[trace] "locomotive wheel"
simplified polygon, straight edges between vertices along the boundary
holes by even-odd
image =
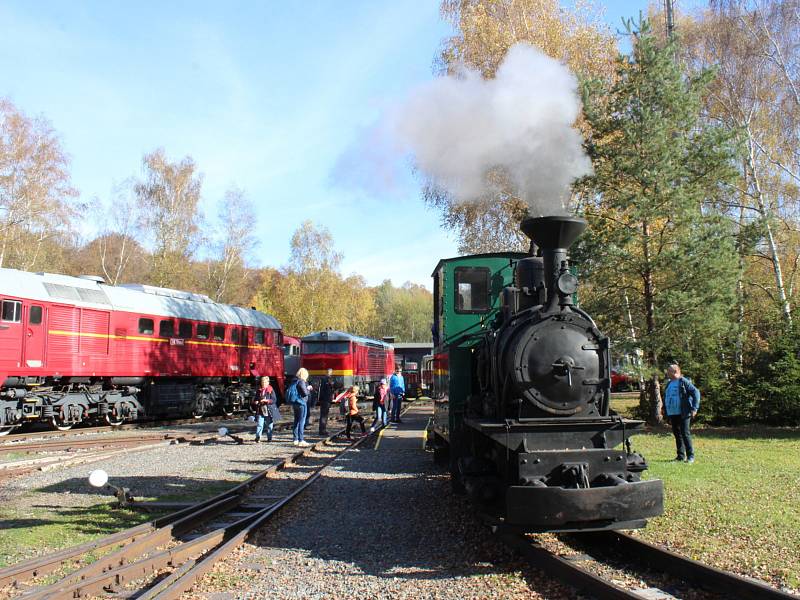
[[[51,423],[53,427],[60,431],[68,431],[73,427],[74,423],[65,423],[55,416],[51,418]]]
[[[123,424],[125,418],[115,416],[111,413],[105,413],[105,419],[106,423],[111,426],[119,426]]]
[[[198,420],[203,418],[204,416],[204,411],[201,409],[197,408],[193,408],[192,411],[192,416],[193,418]]]
[[[17,425],[11,425],[9,426],[0,426],[0,437],[7,435],[13,431],[19,426]]]

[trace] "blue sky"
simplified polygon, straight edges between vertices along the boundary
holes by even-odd
[[[73,181],[84,199],[109,200],[114,185],[140,172],[141,155],[161,146],[174,159],[190,154],[204,175],[203,208],[213,228],[217,201],[231,184],[239,185],[256,205],[259,221],[254,224],[260,244],[251,264],[277,266],[287,262],[291,233],[305,217],[329,227],[344,258],[343,271],[360,273],[373,285],[388,277],[398,285],[408,280],[430,286],[429,276],[439,257],[455,255],[456,243],[439,226],[439,215],[422,204],[418,185],[410,173],[390,189],[367,191],[344,186],[335,175],[338,160],[386,108],[416,84],[432,78],[432,60],[449,27],[440,20],[437,0],[405,2],[346,0],[291,2],[34,2],[7,0],[0,4],[0,93],[29,115],[42,114],[52,122],[71,158]],[[621,16],[634,15],[647,6],[647,0],[607,0],[607,23],[618,30]],[[92,231],[89,219],[82,230]]]

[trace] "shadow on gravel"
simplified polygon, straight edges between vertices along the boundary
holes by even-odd
[[[407,580],[431,580],[484,575],[501,576],[522,571],[526,579],[541,581],[541,575],[531,574],[508,549],[490,535],[487,529],[478,523],[464,499],[451,493],[449,477],[436,469],[430,456],[418,451],[403,450],[378,458],[379,452],[368,449],[346,455],[336,463],[336,473],[326,471],[322,478],[303,495],[299,502],[280,514],[275,522],[265,526],[251,543],[278,559],[289,549],[300,550],[310,558],[351,563],[354,567],[327,566],[323,569],[354,571],[381,578]]]
[[[165,481],[165,477],[147,476],[140,476],[118,477],[112,476],[109,480],[110,484],[120,487],[128,488],[134,497],[157,497],[164,500],[164,496],[186,495],[193,497],[205,497],[213,495],[240,483],[243,479],[234,479],[214,480],[184,477],[170,477]],[[39,488],[35,491],[45,493],[98,495],[98,490],[90,486],[87,478],[71,478],[60,482]],[[108,494],[111,500],[111,492],[100,492],[100,494]]]

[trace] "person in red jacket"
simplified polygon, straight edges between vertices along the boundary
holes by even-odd
[[[369,432],[373,432],[381,425],[388,425],[388,419],[387,406],[389,395],[386,379],[385,378],[380,380],[380,382],[376,388],[375,395],[373,401],[373,409],[376,415]]]

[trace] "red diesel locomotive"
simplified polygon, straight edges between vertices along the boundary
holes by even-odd
[[[395,360],[393,347],[385,342],[356,336],[339,331],[327,330],[310,334],[302,338],[301,365],[309,371],[312,382],[318,384],[318,380],[327,373],[328,368],[332,368],[336,387],[339,389],[358,384],[362,397],[374,393],[375,384],[393,372]]]
[[[206,296],[181,291],[136,284],[108,286],[99,277],[73,277],[0,268],[0,436],[27,422],[46,421],[63,430],[81,422],[104,420],[112,425],[144,416],[199,416],[212,413],[230,414],[246,406],[252,392],[251,375],[269,375],[282,394],[284,379],[281,325],[273,317],[257,311],[213,302]]]

